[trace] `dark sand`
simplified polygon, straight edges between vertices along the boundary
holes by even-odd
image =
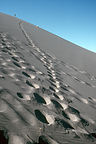
[[[0,13],[0,144],[8,143],[9,144],[28,144],[39,143],[41,144],[46,143],[57,144],[87,144],[96,143],[96,54],[82,48],[61,38],[46,31],[38,27],[28,23],[16,18]]]

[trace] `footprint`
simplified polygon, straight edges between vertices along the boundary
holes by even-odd
[[[12,49],[12,48],[6,46],[5,48],[9,51],[13,50]]]
[[[68,90],[66,87],[66,86],[61,85],[61,89],[65,91],[69,91]]]
[[[16,62],[13,62],[14,65],[20,68],[22,67]]]
[[[49,77],[53,78],[51,74],[48,74]]]
[[[4,79],[6,78],[2,75],[0,75],[0,79]]]
[[[17,96],[20,98],[23,98],[23,95],[19,92],[17,92]]]
[[[78,110],[73,107],[69,106],[68,109],[68,110],[70,113],[80,115],[80,112]]]
[[[53,91],[54,93],[55,91],[55,89],[53,87],[49,86],[49,89]]]
[[[43,93],[49,95],[53,94],[52,93],[50,90],[44,87],[43,86],[41,90],[42,92]]]
[[[8,51],[8,54],[12,56],[13,54],[12,53]]]
[[[45,102],[44,98],[41,97],[38,93],[34,93],[34,96],[37,102],[41,104],[46,104],[46,100]]]
[[[93,101],[94,100],[90,97],[87,98]]]
[[[27,69],[30,71],[36,73],[36,71],[34,69],[30,68]]]
[[[51,75],[53,74],[49,71],[46,72]]]
[[[62,110],[62,114],[65,118],[70,120],[69,116],[63,111]]]
[[[30,75],[23,71],[22,74],[27,77],[31,78]]]
[[[50,80],[50,81],[55,83],[55,79],[54,81],[53,78],[48,79]]]
[[[68,104],[73,102],[71,99],[64,97],[65,100]]]
[[[62,78],[58,77],[55,78],[60,82],[63,83],[63,82]]]
[[[6,41],[2,42],[2,45],[5,46],[6,46],[6,43],[3,43]],[[2,39],[2,41],[3,41],[3,40]]]
[[[63,109],[63,108],[60,103],[55,100],[51,99],[51,101],[55,106],[56,109],[60,109],[59,108]]]
[[[54,96],[59,99],[59,98],[56,93],[53,93]]]
[[[3,48],[2,52],[7,53],[8,53],[8,51],[4,49]]]
[[[33,87],[33,88],[35,87],[31,84],[32,83],[27,80],[26,81],[26,84],[29,86]]]
[[[4,74],[8,75],[8,71],[3,68],[0,68],[0,71]]]
[[[35,115],[37,119],[43,123],[49,124],[46,118],[39,110],[35,110]]]
[[[17,58],[13,57],[11,58],[17,62],[19,62],[19,60]]]
[[[51,85],[56,88],[56,85],[54,83],[50,82]]]
[[[81,116],[80,118],[82,119],[80,120],[83,126],[89,126],[89,122],[83,118]]]
[[[86,85],[90,87],[92,87],[92,85],[90,83],[86,82],[85,83]]]
[[[64,130],[74,129],[71,125],[62,119],[56,118],[55,120],[57,123],[58,124],[64,127],[66,129]]]

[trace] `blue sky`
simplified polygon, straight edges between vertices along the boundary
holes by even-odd
[[[96,0],[1,0],[0,3],[0,12],[1,12],[12,15],[13,16],[16,12],[16,16],[19,18],[29,22],[33,24],[37,25],[42,28],[59,36],[78,45],[90,50],[94,52],[96,52]]]

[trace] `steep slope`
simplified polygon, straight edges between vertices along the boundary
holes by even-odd
[[[42,29],[38,27],[11,16],[5,15],[0,13],[0,123],[1,135],[4,131],[5,138],[9,140],[9,144],[14,144],[21,143],[19,144],[44,143],[58,143],[62,144],[64,143],[69,144],[73,143],[75,144],[96,143],[96,54],[86,50],[65,40]]]

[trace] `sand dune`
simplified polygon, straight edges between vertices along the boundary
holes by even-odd
[[[96,143],[96,54],[82,48],[65,40],[42,29],[38,27],[28,23],[16,18],[0,13],[0,144],[18,144],[31,144],[35,143],[46,144],[50,143],[53,144],[87,144]]]

